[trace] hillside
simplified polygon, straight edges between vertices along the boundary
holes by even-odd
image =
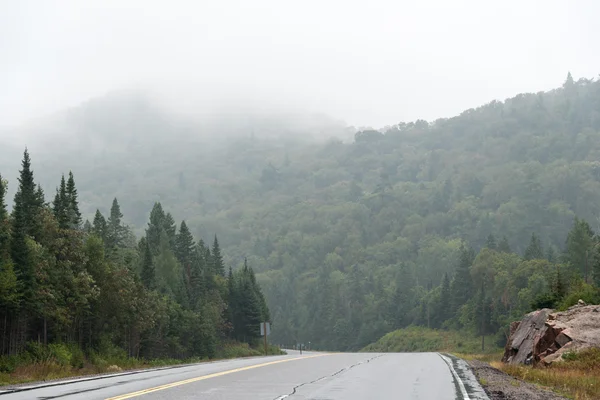
[[[479,252],[491,235],[513,250],[478,256],[496,259],[501,276],[490,301],[508,307],[509,312],[496,307],[493,328],[499,331],[511,314],[528,311],[530,299],[551,291],[555,262],[565,263],[565,270],[582,271],[581,259],[558,257],[565,249],[575,216],[589,222],[593,230],[600,222],[600,82],[583,79],[576,82],[569,76],[562,87],[544,93],[522,94],[502,102],[495,101],[448,119],[402,123],[380,130],[362,130],[351,144],[335,138],[325,142],[312,140],[306,127],[284,134],[285,121],[274,125],[258,119],[238,124],[237,134],[222,138],[215,123],[209,128],[161,114],[150,106],[118,113],[102,101],[72,111],[60,129],[73,135],[53,147],[66,149],[58,154],[34,147],[39,163],[34,165],[39,181],[48,186],[57,181],[56,172],[72,169],[77,178],[82,213],[91,218],[98,204],[105,204],[104,214],[117,195],[128,223],[141,233],[153,203],[159,200],[177,220],[186,219],[195,236],[209,240],[214,231],[220,236],[226,264],[239,267],[246,256],[257,272],[269,304],[274,326],[272,341],[286,344],[309,340],[317,347],[333,349],[360,349],[391,330],[411,324],[425,324],[423,310],[440,299],[445,273],[449,281],[457,281],[455,270],[462,264],[470,268],[477,254],[468,252],[469,245]],[[471,296],[429,324],[472,327],[476,311],[463,307]],[[544,251],[535,257],[551,260],[524,262],[522,258],[534,232]],[[347,128],[311,128],[312,135],[337,136]],[[15,156],[5,157],[4,146],[0,151],[3,164]],[[11,161],[10,171],[16,170],[18,161]],[[527,279],[535,271],[538,281]],[[129,110],[122,104],[116,110]],[[271,134],[280,128],[282,135]]]

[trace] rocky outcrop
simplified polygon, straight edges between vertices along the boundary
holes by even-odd
[[[502,361],[513,364],[536,364],[541,362],[547,364],[561,360],[564,353],[571,352],[576,352],[586,348],[595,347],[600,347],[600,305],[587,305],[580,300],[578,304],[563,312],[555,312],[549,309],[538,310],[528,314],[519,322],[512,322],[510,329],[510,334]]]

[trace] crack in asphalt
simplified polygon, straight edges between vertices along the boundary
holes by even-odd
[[[386,354],[380,354],[365,360],[361,361],[348,367],[345,367],[338,371],[332,374],[321,377],[309,382],[305,382],[297,385],[293,387],[292,392],[277,397],[273,400],[282,400],[294,395],[297,393],[298,389],[304,386],[313,384],[323,380],[329,378],[336,376],[351,369],[360,365],[368,363],[377,358],[384,356]]]

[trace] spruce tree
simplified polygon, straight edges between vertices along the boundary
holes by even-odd
[[[141,280],[145,287],[151,290],[156,289],[156,273],[152,255],[147,242],[145,238],[141,238],[139,246],[141,252],[140,256],[142,261],[141,270]]]
[[[67,196],[66,182],[64,175],[62,175],[60,185],[57,189],[56,195],[53,204],[53,209],[54,215],[61,229],[67,229],[70,227],[69,220],[69,210],[68,212],[69,202]]]
[[[107,248],[123,247],[123,243],[125,230],[122,224],[123,215],[121,212],[119,204],[116,198],[114,198],[111,208],[109,217],[107,221],[106,240]]]
[[[0,259],[9,257],[8,250],[9,252],[10,234],[7,208],[5,203],[6,191],[6,183],[0,174]]]
[[[195,246],[194,240],[185,222],[186,221],[181,221],[179,232],[176,236],[176,249],[175,253],[178,259],[184,266],[190,263]]]
[[[225,276],[225,267],[223,259],[220,250],[220,248],[217,237],[215,234],[212,250],[212,257],[213,261],[212,265],[214,269],[214,272],[216,275]]]
[[[506,253],[512,253],[508,240],[506,236],[503,236],[503,237],[499,244],[498,245],[498,251]]]
[[[147,228],[146,229],[146,236],[148,243],[148,245],[154,255],[157,255],[159,250],[161,233],[164,229],[164,224],[165,214],[161,205],[162,204],[158,202],[154,204],[154,205],[151,211]]]
[[[70,170],[69,175],[66,187],[66,196],[67,202],[66,206],[70,229],[80,229],[82,220],[78,202],[78,195],[77,190],[75,186],[74,177]]]
[[[470,273],[470,269],[475,257],[474,252],[472,248],[467,248],[463,245],[461,245],[459,259],[450,287],[451,307],[451,313],[453,314],[473,296],[474,291],[472,278]]]
[[[588,223],[584,220],[575,217],[574,220],[573,227],[567,237],[567,247],[565,256],[570,265],[575,271],[579,272],[582,277],[586,277],[586,276],[591,268],[592,258],[591,249],[592,251],[594,233]]]
[[[166,213],[163,220],[163,228],[167,235],[172,250],[175,251],[176,249],[176,225],[174,219],[170,213]]]
[[[97,208],[93,222],[92,229],[92,233],[99,237],[105,242],[106,242],[107,229],[107,223],[105,218]]]
[[[9,254],[10,250],[9,244],[10,238],[10,233],[8,217],[5,200],[6,188],[6,184],[0,174],[0,316],[5,315],[9,311],[13,311],[17,306],[19,301],[18,280]]]
[[[444,274],[440,288],[440,303],[439,314],[438,318],[440,321],[444,321],[450,318],[451,303],[450,280],[447,273]]]
[[[36,280],[33,266],[26,240],[28,236],[35,238],[39,233],[38,217],[40,213],[40,204],[38,192],[34,181],[33,172],[31,169],[31,161],[27,150],[25,150],[22,162],[22,168],[18,179],[19,185],[14,200],[14,205],[12,213],[12,221],[11,254],[15,269],[16,275],[23,290],[23,298],[31,305]]]
[[[531,236],[530,242],[524,254],[524,260],[544,259],[543,248],[541,242],[537,236],[533,232]]]

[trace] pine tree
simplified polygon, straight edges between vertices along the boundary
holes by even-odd
[[[140,240],[139,248],[142,253],[140,255],[142,261],[141,270],[141,280],[145,287],[151,290],[156,289],[156,273],[152,255],[145,237]]]
[[[497,245],[496,240],[493,234],[489,234],[486,243],[486,247],[491,250],[496,250],[498,249]]]
[[[470,269],[475,257],[474,252],[472,248],[467,248],[463,245],[461,245],[458,265],[456,269],[450,286],[451,304],[451,313],[453,314],[457,312],[459,308],[467,302],[472,296],[474,292],[472,278],[470,273]]]
[[[154,255],[157,255],[159,250],[161,233],[164,229],[164,224],[165,214],[161,205],[162,204],[158,202],[154,204],[154,205],[151,211],[147,228],[146,229],[146,236],[148,243],[148,245]]]
[[[97,208],[93,222],[92,228],[92,232],[97,236],[101,238],[105,243],[106,241],[107,229],[107,223],[105,217],[101,214],[99,210]]]
[[[451,303],[450,280],[447,273],[444,274],[440,288],[440,306],[439,310],[440,314],[439,316],[440,322],[450,318]]]
[[[18,180],[19,184],[17,192],[15,195],[12,219],[11,255],[14,263],[16,275],[23,290],[23,298],[30,303],[33,298],[33,292],[35,289],[35,278],[34,269],[27,244],[27,237],[36,237],[40,231],[40,226],[37,220],[40,213],[40,206],[39,195],[34,181],[33,172],[31,169],[31,161],[27,150],[25,150],[22,162],[22,167]]]
[[[575,217],[572,230],[568,233],[567,240],[566,252],[565,256],[568,262],[575,271],[579,272],[581,276],[586,277],[589,273],[589,269],[591,269],[592,255],[591,253],[594,233],[588,223],[584,220]]]
[[[225,276],[225,267],[222,256],[220,251],[220,247],[218,241],[217,236],[215,235],[213,244],[212,253],[214,272],[217,275]]]
[[[524,254],[524,260],[542,259],[544,258],[543,249],[541,242],[537,236],[533,232],[531,236],[530,242]]]
[[[121,222],[123,215],[121,212],[119,204],[116,198],[114,198],[111,208],[109,217],[107,221],[106,238],[106,244],[109,249],[117,247],[123,247],[123,243],[125,230]]]
[[[0,259],[9,257],[8,250],[9,252],[10,234],[9,223],[8,218],[8,214],[5,201],[7,185],[0,174]]]
[[[56,195],[53,204],[53,209],[54,215],[61,229],[68,229],[70,226],[69,222],[68,207],[69,207],[67,195],[66,183],[64,175],[62,175],[60,185],[57,189]]]
[[[503,237],[499,244],[498,245],[498,251],[506,253],[512,253],[508,240],[506,236],[503,236]]]
[[[180,225],[179,233],[176,235],[175,246],[175,254],[178,260],[181,264],[183,268],[184,280],[188,295],[188,299],[192,302],[194,294],[192,288],[192,268],[195,246],[194,240],[184,220]]]
[[[19,301],[18,281],[10,255],[10,233],[8,215],[5,202],[6,188],[6,183],[0,174],[0,316],[16,309],[18,305]]]
[[[167,235],[172,250],[175,251],[176,245],[176,225],[174,220],[171,214],[170,213],[166,213],[163,220],[163,228]]]
[[[77,190],[75,186],[74,177],[70,170],[69,175],[66,187],[66,198],[67,202],[66,206],[70,229],[80,229],[82,220],[81,218],[81,214],[79,210],[78,197]]]

